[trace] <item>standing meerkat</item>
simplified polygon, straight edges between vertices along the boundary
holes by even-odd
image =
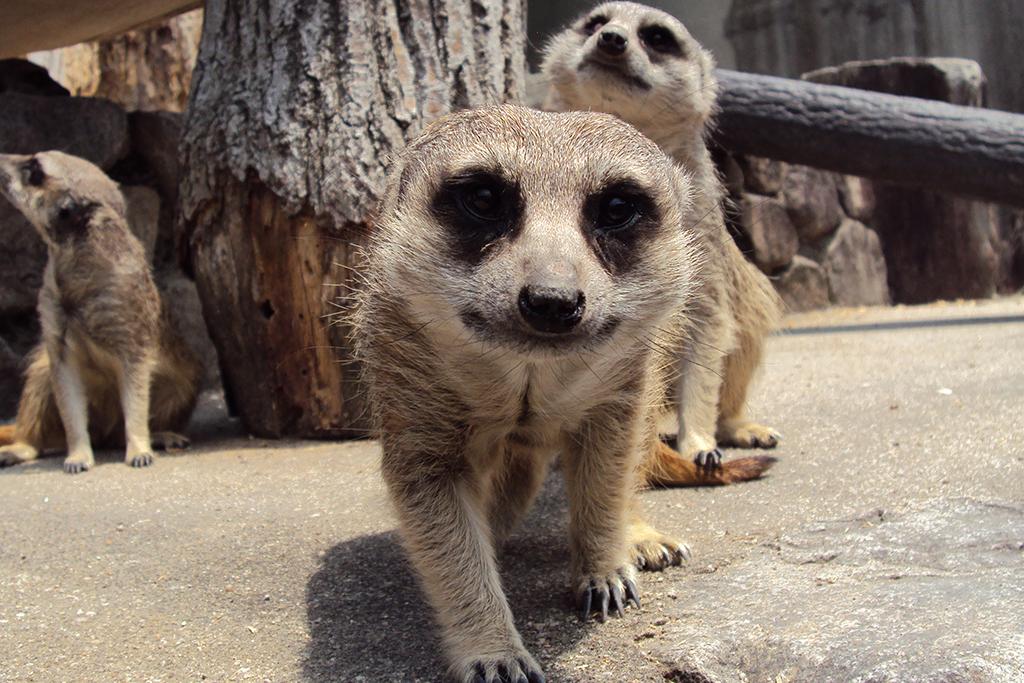
[[[187,446],[186,438],[168,430],[181,430],[189,419],[198,394],[201,367],[182,340],[169,328],[143,247],[128,227],[123,197],[117,185],[91,162],[53,150],[28,156],[0,154],[0,189],[37,229],[49,251],[38,302],[42,339],[32,353],[13,431],[13,443],[0,449],[0,467],[34,460],[42,450],[67,448],[64,470],[72,474],[94,466],[93,443],[126,445],[125,462],[137,468],[153,463],[152,445],[167,447]],[[150,424],[158,432],[150,438]]]
[[[679,452],[701,465],[721,465],[719,446],[774,448],[781,436],[774,430],[744,417],[748,387],[762,360],[765,338],[776,328],[781,315],[781,301],[767,277],[744,257],[725,227],[722,204],[726,196],[704,139],[716,106],[717,89],[713,59],[674,17],[657,9],[630,2],[612,2],[597,6],[551,39],[545,50],[541,76],[547,87],[543,108],[550,111],[588,110],[608,112],[636,126],[693,175],[696,212],[702,218],[697,227],[710,253],[705,286],[694,300],[694,318],[701,321],[678,357],[678,378],[673,393],[677,415]],[[692,469],[680,469],[679,460],[667,447],[651,462],[651,483],[692,484]],[[755,477],[775,461],[763,456],[725,463],[726,468],[741,466],[750,476],[735,476],[732,480]]]
[[[687,335],[706,260],[692,225],[697,222],[688,175],[634,128],[610,115],[575,112],[557,114],[507,106],[456,113],[433,124],[395,160],[366,258],[365,277],[354,314],[354,337],[383,451],[382,472],[401,523],[405,544],[439,621],[452,678],[458,681],[544,681],[540,667],[523,645],[499,580],[495,551],[531,504],[555,454],[560,454],[570,505],[571,584],[584,620],[593,612],[621,614],[629,601],[639,606],[636,568],[659,569],[686,557],[687,547],[653,530],[637,515],[635,493],[645,461],[659,448],[657,425],[673,363],[672,349]]]

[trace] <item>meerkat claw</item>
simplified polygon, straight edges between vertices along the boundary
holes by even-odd
[[[722,452],[717,448],[710,451],[701,451],[697,453],[694,460],[697,465],[709,469],[717,469],[721,467],[722,459]]]
[[[130,465],[134,468],[150,467],[154,460],[152,453],[143,453],[135,456],[130,460]]]
[[[586,622],[592,613],[598,613],[598,620],[602,623],[607,621],[610,611],[619,617],[623,617],[625,608],[631,599],[639,608],[638,590],[634,581],[621,575],[617,575],[604,579],[591,579],[577,594],[577,603],[580,607],[579,616],[581,621]]]
[[[641,605],[636,584],[632,579],[626,579],[624,582],[626,593],[626,601],[632,601],[637,609],[641,609]]]

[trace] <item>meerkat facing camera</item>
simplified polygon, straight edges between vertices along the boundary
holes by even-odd
[[[42,339],[32,353],[13,431],[13,443],[0,449],[0,467],[34,460],[42,450],[67,447],[64,470],[75,474],[94,466],[93,443],[126,445],[125,462],[137,468],[153,463],[152,447],[181,447],[188,439],[170,430],[182,430],[190,416],[198,394],[201,366],[184,343],[170,328],[142,245],[128,227],[123,197],[117,185],[92,163],[54,150],[33,155],[0,155],[0,190],[32,223],[48,247],[48,258],[38,302]],[[150,435],[150,425],[160,433]]]
[[[679,357],[678,380],[673,391],[679,431],[677,446],[683,455],[702,463],[720,464],[719,445],[774,448],[781,436],[773,429],[744,418],[748,388],[762,358],[765,337],[775,329],[781,316],[781,301],[767,277],[744,257],[725,227],[723,208],[725,193],[704,140],[716,106],[717,89],[713,59],[674,17],[659,10],[631,2],[613,2],[599,5],[552,38],[546,47],[541,76],[547,85],[543,108],[550,111],[587,110],[608,112],[636,126],[693,175],[697,214],[703,218],[697,225],[709,253],[705,287],[696,295],[694,317],[701,320]],[[651,481],[666,484],[690,483],[690,469],[679,471],[670,449],[662,449],[661,457],[652,461]],[[772,458],[744,459],[747,468],[758,474],[775,462]]]
[[[461,112],[434,123],[399,156],[390,172],[388,186],[366,256],[365,281],[354,313],[354,336],[383,450],[382,471],[401,523],[405,544],[439,621],[453,679],[460,681],[543,681],[543,674],[518,634],[499,579],[494,551],[531,504],[555,454],[560,454],[570,506],[571,584],[583,617],[621,613],[629,601],[639,605],[636,568],[658,569],[687,555],[686,547],[649,527],[635,511],[638,474],[660,443],[656,427],[673,361],[665,351],[690,331],[693,295],[700,290],[704,257],[689,225],[696,223],[689,177],[637,130],[610,115],[574,112],[555,114],[508,106]]]

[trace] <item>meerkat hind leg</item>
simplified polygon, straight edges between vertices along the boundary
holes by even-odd
[[[748,420],[743,416],[749,386],[760,363],[763,352],[763,340],[752,334],[742,335],[739,346],[725,358],[724,375],[719,401],[720,415],[716,431],[716,438],[721,445],[744,448],[774,448],[781,439],[781,434],[772,428]]]
[[[660,532],[645,521],[639,511],[634,511],[629,530],[632,558],[638,569],[646,571],[660,571],[670,566],[677,566],[690,559],[692,554],[688,545]]]
[[[0,468],[16,465],[32,461],[38,458],[39,454],[38,449],[31,445],[23,442],[16,442],[0,448]]]
[[[133,467],[145,467],[151,465],[154,460],[149,429],[150,388],[152,372],[152,362],[148,358],[136,361],[124,361],[119,370],[119,389],[125,428],[125,462]]]
[[[88,429],[88,407],[86,391],[80,372],[73,359],[62,359],[59,352],[51,355],[51,363],[54,394],[66,435],[68,453],[64,462],[64,472],[75,474],[83,472],[94,466],[95,462]]]
[[[679,430],[677,438],[677,449],[683,457],[690,458],[700,466],[712,469],[721,467],[722,455],[715,437],[715,428],[719,408],[718,401],[722,375],[718,370],[722,362],[709,353],[702,353],[700,358],[682,360],[683,365],[677,380],[676,405]]]
[[[184,435],[171,431],[162,431],[158,432],[153,432],[151,436],[151,443],[153,448],[166,451],[181,450],[188,449],[191,445],[190,439]]]

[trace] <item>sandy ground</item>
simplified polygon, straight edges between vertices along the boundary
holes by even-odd
[[[643,504],[662,529],[687,539],[696,554],[689,565],[643,577],[644,608],[605,624],[580,625],[569,607],[564,495],[557,474],[549,481],[538,505],[502,554],[503,576],[523,638],[553,681],[1023,681],[1024,661],[1024,298],[979,303],[868,310],[835,310],[790,318],[786,331],[771,340],[764,375],[752,398],[751,413],[784,432],[770,478],[729,488],[647,491]],[[436,681],[442,666],[430,615],[401,552],[378,472],[376,443],[269,442],[241,437],[214,400],[207,400],[193,427],[195,448],[141,471],[125,467],[117,453],[100,454],[98,467],[83,476],[64,475],[57,457],[0,472],[0,681]]]

